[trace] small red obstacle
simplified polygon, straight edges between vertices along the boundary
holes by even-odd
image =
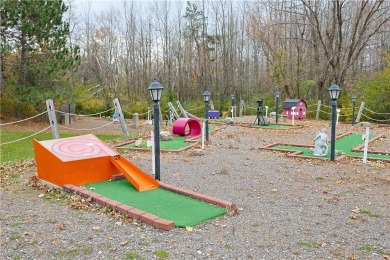
[[[176,134],[184,136],[189,136],[193,137],[201,135],[202,129],[201,124],[198,119],[192,118],[180,118],[175,121],[174,122],[173,127],[173,131],[172,129],[173,134]],[[188,125],[188,132],[186,132],[187,127]]]

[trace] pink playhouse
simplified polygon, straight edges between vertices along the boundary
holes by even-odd
[[[306,101],[305,101],[301,99],[288,99],[283,102],[283,116],[289,119],[292,119],[294,112],[294,119],[306,119],[306,114],[307,106]],[[294,106],[296,108],[293,110]]]

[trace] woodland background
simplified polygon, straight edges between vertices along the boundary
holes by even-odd
[[[363,100],[373,110],[384,113],[390,112],[390,1],[376,0],[309,0],[207,1],[128,1],[116,2],[107,9],[99,10],[94,9],[94,2],[64,1],[0,0],[1,29],[0,63],[1,119],[26,117],[46,110],[45,99],[53,99],[57,107],[75,102],[77,113],[91,113],[112,107],[112,98],[119,98],[122,107],[131,112],[144,112],[151,103],[147,87],[156,78],[164,87],[161,105],[165,110],[168,102],[179,100],[188,107],[203,106],[202,92],[209,89],[216,109],[225,110],[230,106],[230,95],[235,93],[236,101],[243,100],[249,105],[255,106],[258,99],[263,98],[269,107],[274,107],[276,90],[281,92],[281,100],[288,98],[302,98],[313,104],[320,100],[324,103],[329,103],[327,90],[333,82],[343,89],[338,103],[339,107],[351,107],[351,96],[357,96],[357,104]]]

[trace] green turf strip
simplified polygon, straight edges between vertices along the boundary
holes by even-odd
[[[365,143],[360,134],[352,134],[347,136],[340,139],[336,140],[336,145],[335,150],[341,150],[345,155],[357,157],[363,157],[363,152],[353,152],[352,149],[357,146]],[[306,147],[290,146],[284,145],[276,145],[271,148],[280,149],[295,151],[302,151],[304,156],[310,156],[315,157],[310,149]],[[385,159],[390,160],[390,155],[380,154],[372,154],[368,153],[367,156],[368,158],[377,159]],[[330,145],[329,147],[327,156],[322,156],[325,158],[330,158]],[[370,139],[374,138],[370,135]]]
[[[276,129],[285,129],[294,128],[298,126],[286,125],[273,124],[265,125],[260,125],[254,124],[250,126],[255,127],[263,128]]]
[[[181,136],[173,136],[173,140],[163,141],[162,139],[160,142],[160,149],[167,150],[179,150],[187,147],[193,144],[194,143],[189,142],[185,142],[188,138],[189,137]],[[140,147],[135,146],[135,143],[132,143],[120,146],[120,148],[136,148],[151,149],[151,147],[147,147],[147,141],[143,141]]]
[[[194,226],[203,222],[210,220],[227,213],[227,209],[217,206],[186,196],[160,188],[148,191],[138,192],[126,178],[122,180],[97,182],[85,185],[86,189],[94,188],[94,192],[106,197],[112,199],[121,203],[155,215],[161,218],[173,221],[177,227]]]

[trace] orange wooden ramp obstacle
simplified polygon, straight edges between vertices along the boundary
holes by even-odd
[[[124,175],[137,190],[141,192],[154,189],[159,187],[159,182],[154,179],[116,152],[107,146],[95,136],[91,134],[74,137],[41,141],[33,140],[35,156],[37,168],[37,177],[40,179],[61,187],[67,184],[80,185],[107,180],[111,180],[112,176],[120,173]]]

